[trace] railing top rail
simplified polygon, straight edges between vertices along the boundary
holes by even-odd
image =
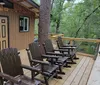
[[[63,37],[64,40],[71,40],[80,41],[89,42],[100,43],[100,39],[95,39],[83,38],[75,38]]]
[[[95,39],[83,38],[78,38],[68,37],[64,37],[64,34],[60,34],[50,33],[49,34],[52,39],[57,39],[58,36],[62,36],[62,39],[65,40],[74,41],[72,40],[76,41],[89,42],[100,43],[100,39]],[[36,36],[39,34],[34,34]]]
[[[47,34],[55,37],[58,36],[64,36],[64,34],[60,34],[52,33]],[[34,36],[37,36],[39,34],[34,34]]]
[[[64,34],[56,34],[51,37],[53,37],[57,38],[58,36],[62,36],[63,38]]]
[[[78,38],[66,37],[62,37],[63,40],[67,40],[72,41],[72,40],[76,41],[89,42],[100,43],[100,39],[90,39],[86,38],[88,39],[84,38]],[[56,38],[60,35],[56,36],[52,36],[52,38]]]

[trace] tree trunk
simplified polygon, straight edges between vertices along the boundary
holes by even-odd
[[[48,40],[48,35],[50,27],[50,16],[51,4],[51,0],[40,0],[40,10],[39,19],[39,23],[38,36],[39,42],[41,46],[41,50],[43,54],[44,53],[43,46],[42,45],[47,38]]]

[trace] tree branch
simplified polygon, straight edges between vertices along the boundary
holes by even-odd
[[[79,32],[86,21],[97,9],[98,11],[98,9],[100,6],[100,5],[94,9],[90,14],[86,16],[82,24],[78,29],[76,32],[75,39],[77,37]]]

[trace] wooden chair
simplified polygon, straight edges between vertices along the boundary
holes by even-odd
[[[52,42],[50,39],[47,39],[44,43],[43,45],[45,50],[45,53],[48,55],[54,55],[59,56],[58,62],[60,62],[58,64],[64,63],[64,61],[67,61],[66,66],[66,67],[70,67],[72,66],[68,66],[69,57],[72,57],[69,55],[63,53],[65,52],[69,52],[67,50],[59,49],[54,49]],[[71,59],[72,62],[70,63],[76,63],[72,60]],[[56,53],[56,51],[57,51],[57,52]],[[59,52],[59,53],[58,54],[58,52]],[[66,57],[65,58],[65,56],[66,56]],[[63,65],[62,64],[62,66],[63,66]]]
[[[80,59],[76,57],[76,50],[77,46],[76,45],[64,44],[60,35],[57,40],[57,44],[59,49],[63,49],[67,50],[69,54],[74,58],[72,59]]]
[[[50,62],[48,63],[54,64],[59,66],[58,73],[61,74],[65,74],[62,70],[62,66],[64,66],[68,67],[67,60],[69,58],[65,57],[63,58],[60,56],[47,55],[42,55],[42,59],[45,58]],[[38,46],[37,52],[39,52],[39,46],[41,46],[37,43],[36,42],[37,48]],[[30,47],[32,47],[31,45]],[[32,42],[32,44],[33,44],[33,43]],[[35,53],[36,53],[36,52],[35,51]],[[33,54],[33,53],[32,52],[32,54]]]
[[[72,47],[74,49],[78,48],[77,47],[77,46],[73,44],[74,45],[70,45],[70,42],[66,44],[62,41],[62,37],[60,35],[57,39],[57,40],[59,43],[59,45],[57,46],[62,47]]]
[[[55,56],[51,56],[43,55],[41,54],[39,46],[37,42],[34,42],[29,44],[29,49],[25,49],[27,50],[27,53],[29,58],[30,64],[31,66],[36,68],[40,70],[44,73],[47,74],[46,77],[47,80],[50,78],[53,77],[60,79],[61,79],[63,78],[57,75],[58,66],[53,64],[55,63],[52,61],[52,63],[46,62],[43,61],[44,58],[49,58],[53,59],[51,58],[57,59],[59,58]],[[35,73],[35,75],[39,74],[37,73],[39,72]],[[46,83],[47,82],[49,81],[46,81]]]
[[[44,48],[47,55],[49,54],[50,55],[62,56],[62,58],[60,60],[65,58],[67,58],[68,61],[67,62],[71,64],[76,64],[76,62],[73,61],[72,56],[70,55],[68,50],[65,50],[65,49],[54,49],[52,42],[50,39],[48,39],[44,42]],[[64,53],[67,52],[67,54]],[[55,51],[58,51],[58,52]],[[59,53],[58,53],[59,52]],[[68,67],[69,67],[69,66]]]
[[[39,80],[36,80],[34,77],[34,75],[32,75],[32,78],[30,78],[24,75],[23,68],[29,70],[33,72],[37,72],[41,73],[41,71],[35,68],[24,65],[21,64],[21,62],[19,54],[16,48],[6,48],[8,49],[3,49],[0,53],[0,59],[3,72],[4,73],[0,73],[0,76],[5,79],[7,80],[7,81],[6,85],[38,85],[43,84],[41,82],[43,81]]]

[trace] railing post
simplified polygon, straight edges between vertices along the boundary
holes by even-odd
[[[100,47],[100,42],[96,44],[98,45],[97,46],[95,52],[94,60],[96,60],[98,53],[100,53],[99,51]],[[100,39],[99,37],[98,39]]]

